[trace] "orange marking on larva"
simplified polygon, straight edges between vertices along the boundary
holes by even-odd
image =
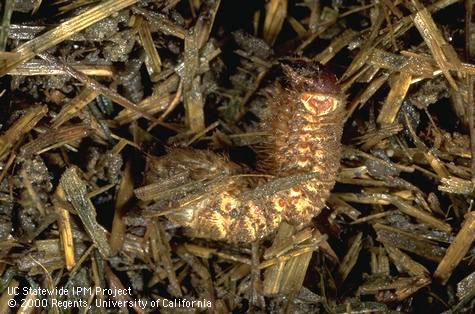
[[[301,99],[302,103],[307,104],[309,104],[312,100],[312,98],[313,96],[309,94],[306,94],[302,95]]]
[[[302,196],[302,192],[300,188],[298,187],[294,187],[292,188],[291,189],[289,195],[292,199],[293,200],[297,198],[300,198]]]
[[[283,82],[288,82],[268,104],[268,116],[263,119],[263,131],[272,134],[265,159],[258,160],[261,169],[269,169],[273,182],[266,182],[270,188],[258,186],[263,180],[257,181],[245,176],[239,176],[231,182],[220,182],[213,188],[225,192],[205,194],[194,201],[188,201],[185,208],[177,208],[177,214],[169,214],[169,219],[190,229],[196,236],[232,242],[250,242],[258,240],[277,230],[283,220],[295,225],[303,226],[311,221],[312,217],[319,214],[335,182],[339,163],[344,114],[343,101],[336,83],[336,77],[313,62],[291,61],[289,65],[282,65],[286,78]],[[220,155],[206,151],[176,149],[160,159],[155,169],[161,169],[161,173],[151,176],[156,180],[171,180],[184,169],[188,168],[194,181],[201,179],[206,181],[226,174],[231,175],[243,173],[244,169]],[[276,193],[274,185],[294,176],[305,175],[311,171],[316,172],[318,176],[290,187],[284,187]]]
[[[285,201],[284,203],[280,202],[283,200],[280,198],[275,198],[273,202],[273,209],[278,213],[282,212],[285,208]]]
[[[331,111],[336,104],[334,103],[336,102],[335,98],[330,96],[318,94],[310,93],[304,93],[301,98],[301,101],[304,105],[307,110],[317,115],[321,115],[326,114]]]
[[[311,147],[310,146],[307,142],[303,142],[298,145],[298,149],[299,153],[307,153],[311,151]]]
[[[279,206],[281,207],[285,207],[286,203],[281,197],[278,201]]]
[[[317,190],[314,184],[308,183],[306,184],[305,185],[305,189],[311,193],[316,193],[317,191]]]

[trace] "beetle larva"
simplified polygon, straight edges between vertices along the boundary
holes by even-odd
[[[154,160],[148,173],[154,173],[154,179],[150,175],[147,183],[160,182],[171,182],[174,177],[187,177],[180,182],[186,182],[187,188],[180,194],[168,195],[167,204],[173,204],[168,213],[168,218],[176,223],[189,228],[195,236],[232,242],[251,242],[262,238],[276,230],[283,220],[298,226],[308,224],[323,208],[336,179],[340,157],[340,141],[343,127],[344,99],[337,85],[336,77],[321,66],[312,62],[300,61],[292,61],[282,65],[285,77],[284,84],[268,103],[268,116],[263,118],[262,130],[269,134],[266,153],[259,161],[260,169],[264,169],[268,179],[258,179],[240,174],[250,173],[242,167],[213,152],[176,149],[165,156]],[[170,188],[176,192],[181,190]]]

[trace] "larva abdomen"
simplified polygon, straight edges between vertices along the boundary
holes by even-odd
[[[205,182],[207,178],[222,176],[220,181],[208,186],[213,191],[208,193],[201,191],[179,200],[172,200],[177,211],[171,211],[168,217],[174,222],[190,228],[195,236],[234,242],[251,242],[262,238],[276,230],[283,220],[298,225],[305,225],[323,208],[336,179],[340,157],[340,142],[343,125],[344,100],[336,83],[336,77],[316,63],[297,61],[281,65],[285,75],[285,84],[268,104],[267,116],[263,117],[262,130],[267,133],[266,152],[259,160],[259,169],[275,178],[267,181],[239,175],[250,172],[214,152],[177,149],[171,152],[166,156],[155,160],[156,173],[162,173],[153,180],[169,180],[175,173],[169,169],[186,168],[191,170],[189,181],[201,180]]]

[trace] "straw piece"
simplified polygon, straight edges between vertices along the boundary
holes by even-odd
[[[205,128],[204,111],[204,103],[200,86],[201,86],[201,79],[198,74],[199,68],[199,48],[196,34],[196,30],[190,30],[185,37],[185,43],[184,64],[185,66],[183,80],[183,92],[187,123],[192,132],[198,132]]]
[[[414,24],[419,31],[431,51],[434,58],[437,63],[450,84],[456,91],[458,88],[455,81],[450,73],[450,68],[455,67],[456,70],[460,71],[461,67],[461,62],[452,46],[447,43],[437,27],[426,7],[417,12],[413,20]]]
[[[465,215],[465,220],[460,231],[459,232],[456,237],[447,250],[445,255],[439,264],[433,276],[438,279],[442,284],[445,284],[451,275],[453,271],[458,265],[467,253],[475,239],[475,212],[470,212]]]
[[[349,45],[349,43],[359,34],[351,29],[348,29],[332,41],[327,48],[317,55],[314,59],[319,62],[323,64],[327,63],[341,50],[345,47]]]
[[[161,60],[157,50],[154,44],[149,25],[147,21],[142,20],[138,28],[139,32],[140,39],[145,51],[146,55],[145,63],[151,79],[154,83],[159,80],[159,75],[161,71]]]
[[[52,128],[57,128],[70,119],[76,115],[85,107],[97,97],[98,93],[93,89],[86,87],[74,98],[67,104],[63,107],[57,116],[53,119]]]
[[[263,262],[257,268],[262,269],[267,268],[264,274],[263,293],[267,295],[273,295],[278,293],[282,293],[288,295],[294,295],[300,291],[313,251],[317,249],[321,239],[314,239],[311,230],[306,229],[299,233],[295,233],[295,228],[283,222],[280,227],[272,246],[266,251],[265,255],[269,257],[276,254],[274,257]]]
[[[359,254],[362,248],[362,237],[363,235],[360,231],[355,237],[351,245],[343,259],[340,264],[338,268],[338,272],[340,275],[342,282],[346,279],[349,274],[358,260]]]
[[[111,232],[110,243],[111,249],[114,254],[121,250],[124,244],[126,227],[124,222],[123,217],[127,208],[127,204],[133,196],[133,184],[132,165],[129,161],[124,169],[117,193],[115,205],[114,216],[112,224],[112,228]]]
[[[186,30],[180,26],[171,21],[163,15],[148,11],[148,10],[134,6],[132,9],[134,13],[140,14],[147,18],[150,23],[160,31],[166,34],[174,36],[180,39],[185,39]]]
[[[4,159],[14,145],[26,134],[45,116],[48,110],[47,106],[34,106],[27,110],[25,114],[20,118],[5,132],[3,136],[0,136],[0,160]]]
[[[4,51],[5,50],[7,41],[10,24],[11,15],[12,15],[14,7],[14,0],[5,0],[3,4],[3,13],[4,13],[1,26],[0,27],[0,51]]]
[[[18,58],[5,62],[7,63],[0,68],[0,76],[4,75],[13,69],[18,65],[26,61],[31,59],[36,55],[60,43],[74,34],[103,19],[139,1],[137,0],[107,0],[89,9],[61,24],[55,28],[29,41],[15,49],[14,52],[19,53]]]
[[[75,125],[62,128],[55,130],[51,130],[39,136],[39,137],[25,145],[22,146],[20,150],[20,157],[26,159],[30,158],[35,154],[39,155],[47,151],[64,145],[69,143],[78,141],[88,135],[88,129],[83,125]]]
[[[36,76],[39,75],[64,75],[68,73],[63,70],[58,68],[50,65],[49,63],[42,60],[30,60],[30,61],[20,64],[7,73],[10,75]],[[86,75],[93,76],[99,76],[110,77],[114,75],[114,70],[112,66],[106,65],[95,65],[80,64],[76,65],[70,65],[76,70]]]
[[[43,59],[47,61],[53,66],[64,71],[90,88],[94,90],[99,94],[106,96],[118,104],[130,110],[134,111],[142,116],[154,121],[156,120],[153,116],[144,111],[135,104],[121,95],[84,74],[76,70],[72,67],[62,62],[58,59],[47,53],[42,53],[38,55]]]
[[[266,16],[264,21],[263,36],[264,40],[270,45],[273,45],[282,28],[284,22],[287,15],[287,0],[272,0],[267,3],[266,9]]]
[[[391,203],[397,207],[402,212],[406,214],[414,217],[424,223],[444,232],[450,232],[451,230],[450,225],[434,217],[427,212],[425,212],[418,208],[409,204],[406,202],[396,197],[390,197]]]
[[[390,125],[394,122],[411,83],[412,76],[409,72],[403,71],[396,76],[394,82],[381,110],[377,120],[378,123],[382,125]]]
[[[390,245],[385,245],[385,248],[389,256],[395,265],[400,269],[402,269],[412,276],[428,276],[429,272],[424,266],[419,263],[415,261],[408,255],[404,253],[400,250],[394,247],[388,246]]]
[[[161,95],[153,95],[142,100],[137,106],[151,115],[153,115],[166,109],[172,98],[172,95],[165,95],[159,94]],[[140,118],[140,114],[134,111],[126,109],[119,112],[119,114],[115,117],[114,121],[121,125],[127,124],[139,118]],[[155,123],[160,124],[159,121]]]
[[[60,237],[63,248],[66,267],[69,271],[75,266],[75,262],[73,234],[71,225],[71,221],[69,212],[64,204],[66,201],[65,197],[65,193],[61,186],[59,185],[56,190],[56,196],[58,199],[53,201],[56,210],[58,214],[57,222],[60,233]]]

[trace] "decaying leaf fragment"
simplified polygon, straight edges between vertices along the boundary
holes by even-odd
[[[78,174],[78,169],[74,167],[69,167],[63,174],[60,180],[60,184],[65,193],[67,201],[71,203],[79,216],[88,234],[102,255],[107,258],[111,255],[111,250],[106,235],[106,230],[96,222],[96,210],[90,199],[88,198],[86,184],[81,179]]]
[[[475,272],[474,272],[469,275],[460,281],[457,285],[457,296],[459,299],[463,299],[472,294],[472,296],[475,292]]]
[[[404,250],[424,257],[430,260],[438,262],[441,261],[446,251],[445,248],[439,246],[432,241],[426,240],[419,235],[410,233],[401,229],[377,223],[372,226],[377,231],[377,240],[381,242],[386,246],[390,246]]]

